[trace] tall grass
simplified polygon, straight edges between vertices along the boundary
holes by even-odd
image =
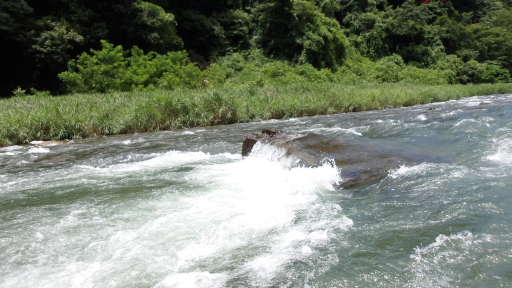
[[[381,109],[389,105],[400,107],[461,98],[467,96],[512,93],[512,84],[448,85],[421,85],[401,83],[349,85],[345,84],[301,82],[285,85],[267,86],[256,83],[229,85],[205,89],[193,89],[164,90],[99,94],[74,94],[60,97],[44,96],[24,96],[0,100],[0,146],[28,143],[33,140],[57,140],[108,135],[184,128],[253,121],[263,119],[280,119],[284,118]]]

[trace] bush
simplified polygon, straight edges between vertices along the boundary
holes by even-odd
[[[401,71],[405,65],[402,57],[394,53],[393,55],[383,58],[377,61],[376,72],[376,78],[378,82],[397,82],[401,80]]]
[[[162,56],[152,51],[146,54],[136,46],[129,51],[123,50],[122,46],[115,46],[103,40],[101,42],[103,49],[98,51],[92,49],[90,54],[84,53],[75,60],[71,60],[68,64],[68,71],[59,74],[59,78],[64,82],[69,92],[100,92],[142,90],[153,89],[157,87],[165,89],[173,89],[182,87],[193,88],[202,86],[202,73],[196,66],[189,61],[187,53],[183,51],[170,52]]]
[[[423,69],[412,66],[406,66],[401,72],[401,81],[409,83],[428,84],[438,85],[441,84],[449,84],[451,79],[455,77],[455,72],[451,70],[427,69]]]
[[[502,68],[499,64],[491,62],[485,63],[480,63],[474,60],[467,61],[459,72],[460,74],[459,78],[461,83],[503,83],[510,82],[511,78],[510,73],[507,69]]]
[[[210,65],[207,69],[202,72],[203,76],[203,82],[204,86],[215,86],[224,83],[228,77],[230,73],[229,69],[224,66],[219,65],[214,63],[215,64]]]
[[[319,70],[315,68],[310,64],[305,64],[303,65],[299,65],[294,68],[294,73],[298,75],[303,77],[306,80],[312,82],[329,82],[332,77],[330,70],[326,69]]]
[[[236,72],[240,72],[244,69],[246,64],[246,60],[245,59],[241,53],[233,53],[224,57],[219,60],[219,64],[220,64],[227,68],[231,69]]]
[[[287,63],[283,61],[275,61],[268,63],[263,67],[263,71],[268,77],[272,78],[283,77],[291,73],[292,71],[292,67]]]

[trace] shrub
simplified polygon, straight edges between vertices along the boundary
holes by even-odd
[[[450,80],[455,77],[455,72],[451,70],[427,69],[423,69],[412,66],[406,66],[401,72],[401,81],[409,83],[428,84],[432,84],[436,85],[441,84],[448,84]]]
[[[292,71],[292,67],[287,63],[283,61],[274,61],[264,65],[263,70],[263,71],[268,77],[272,78],[283,77],[290,73]]]
[[[401,71],[405,65],[402,57],[394,53],[393,55],[383,58],[377,61],[376,72],[376,79],[380,82],[397,82],[401,80]]]
[[[211,65],[208,68],[202,72],[203,78],[203,82],[204,86],[208,86],[217,85],[221,84],[225,82],[229,74],[229,69],[224,66],[215,63]]]
[[[480,63],[474,60],[470,60],[463,66],[460,72],[460,79],[461,83],[487,83],[510,82],[511,78],[510,73],[507,69],[502,68],[499,64],[491,62],[485,63]]]
[[[220,64],[227,68],[231,69],[236,72],[238,72],[242,71],[245,67],[246,63],[245,64],[246,61],[241,53],[233,53],[224,57],[219,60],[219,64]]]
[[[301,76],[306,80],[312,82],[327,82],[329,81],[331,77],[329,77],[331,73],[330,70],[326,69],[319,70],[315,68],[310,64],[303,64],[305,65],[300,65],[296,66],[293,70],[295,74]]]
[[[189,61],[187,53],[183,51],[172,52],[162,55],[152,52],[146,54],[136,46],[129,51],[123,50],[122,46],[115,46],[103,40],[101,42],[103,49],[98,51],[92,49],[90,54],[84,53],[75,60],[71,60],[68,64],[68,71],[59,74],[59,78],[63,81],[70,92],[100,92],[142,90],[153,89],[157,87],[165,89],[173,89],[183,87],[191,88],[198,87],[202,84],[201,80],[202,76],[201,70]]]

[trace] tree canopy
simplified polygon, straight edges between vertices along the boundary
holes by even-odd
[[[438,1],[403,0],[203,0],[194,1],[174,0],[116,0],[110,1],[84,0],[2,0],[0,4],[0,62],[0,97],[10,96],[17,87],[47,91],[57,94],[72,90],[62,81],[81,71],[76,65],[88,59],[92,62],[95,57],[82,54],[98,55],[100,49],[114,50],[118,47],[135,54],[153,63],[171,53],[183,51],[180,57],[202,70],[226,55],[259,49],[268,59],[287,61],[291,65],[310,65],[317,69],[347,69],[354,66],[355,60],[365,64],[367,59],[376,65],[391,65],[388,59],[395,59],[403,65],[424,69],[447,69],[454,72],[453,83],[473,83],[508,81],[512,68],[512,0],[460,0]],[[179,62],[179,67],[190,67],[184,62]],[[85,71],[94,65],[84,63]],[[67,78],[57,75],[68,71]]]

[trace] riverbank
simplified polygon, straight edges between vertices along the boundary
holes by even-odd
[[[450,100],[470,96],[512,93],[512,84],[448,85],[424,85],[401,83],[351,85],[328,83],[297,83],[280,86],[269,86],[252,83],[248,85],[226,86],[204,89],[157,90],[146,92],[123,92],[100,94],[75,94],[57,97],[47,96],[24,96],[0,100],[0,146],[29,143],[34,140],[58,140],[175,129],[255,121],[263,119],[274,119],[371,110],[414,105]]]

